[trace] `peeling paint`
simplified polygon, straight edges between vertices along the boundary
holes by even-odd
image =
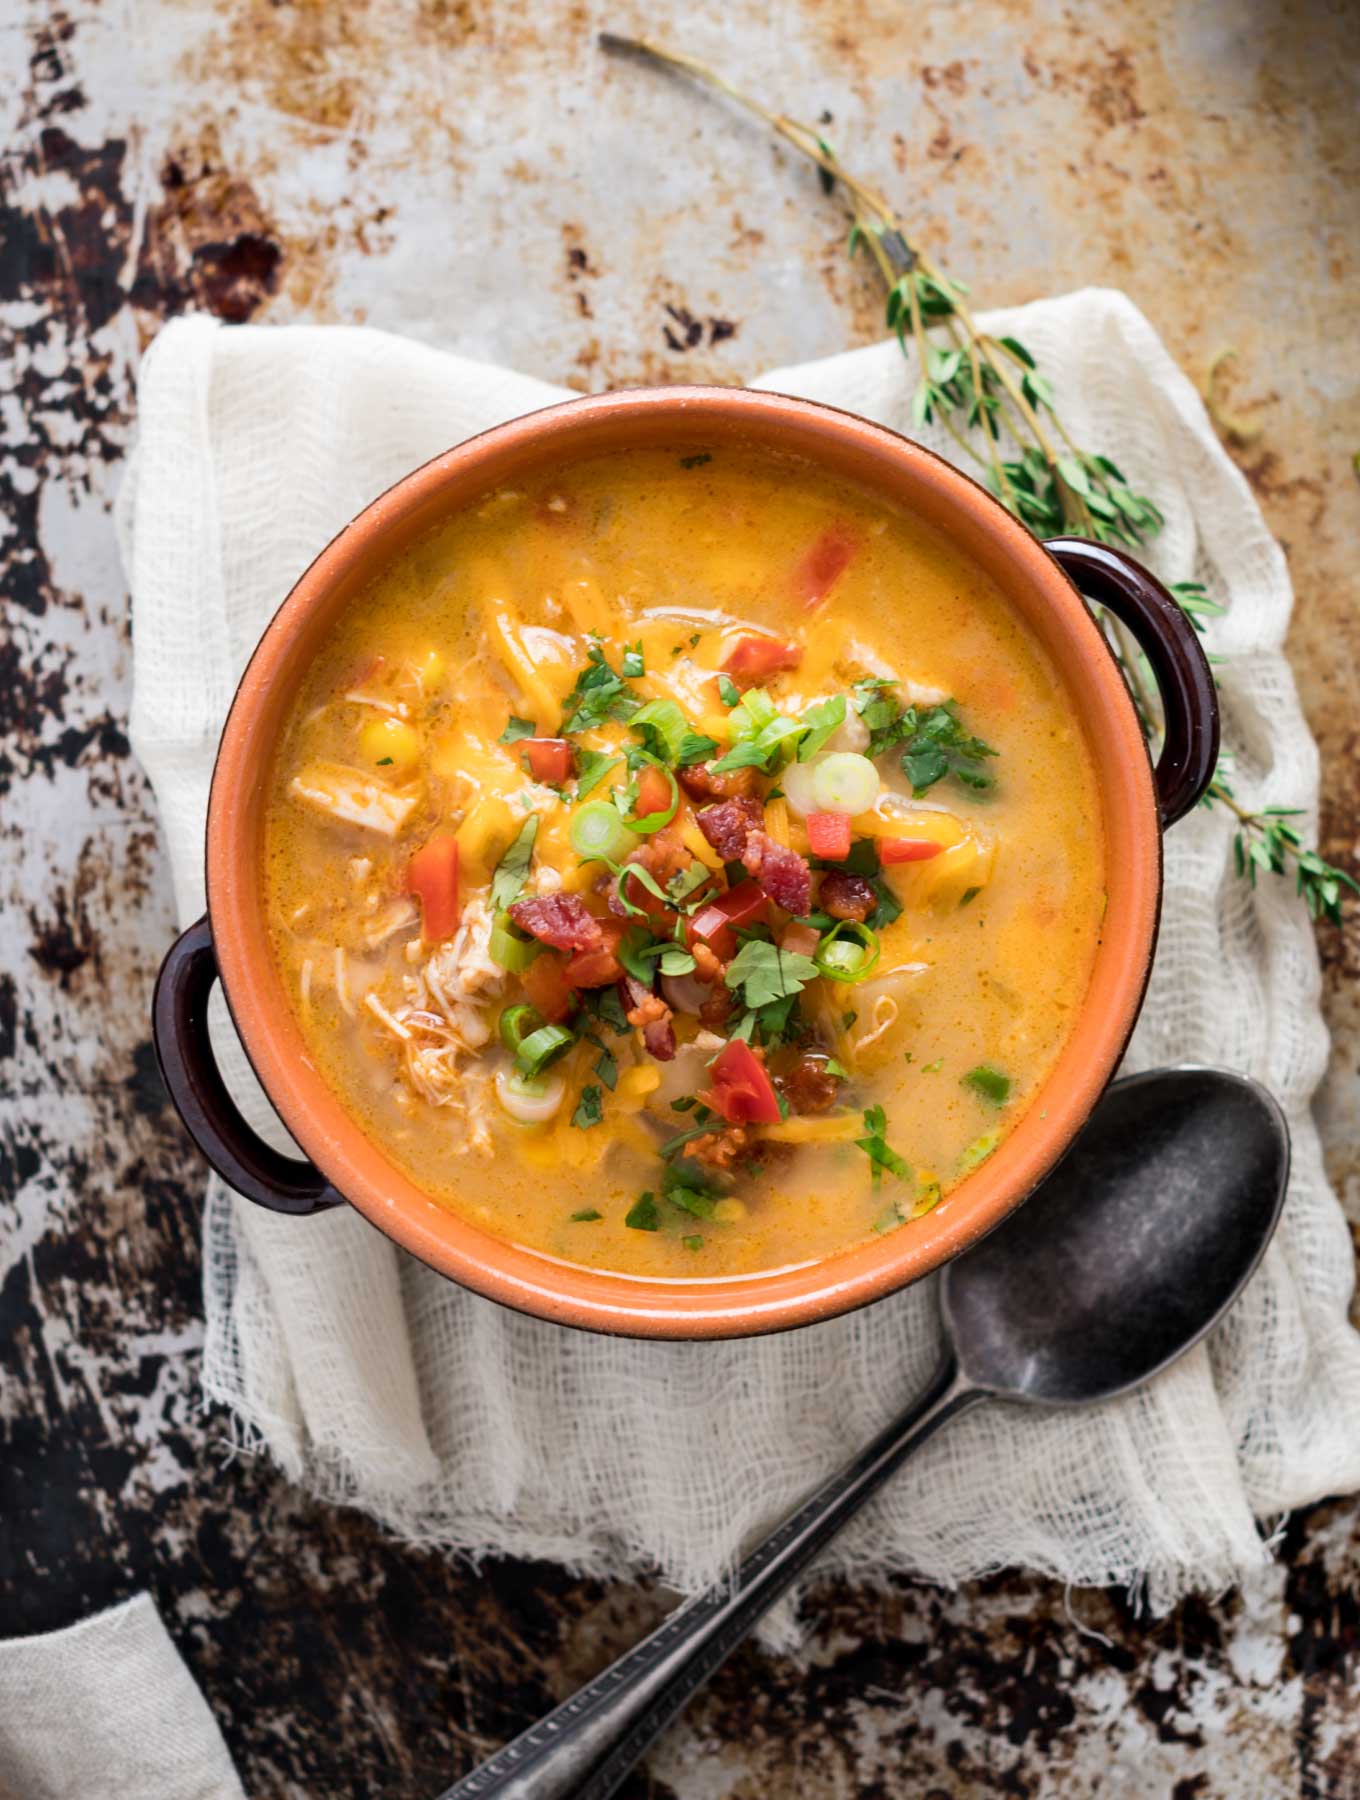
[[[0,170],[0,310],[8,361],[0,395],[0,933],[0,1613],[24,1632],[56,1626],[147,1584],[222,1724],[250,1793],[429,1795],[637,1639],[665,1610],[661,1593],[579,1582],[550,1566],[490,1562],[480,1570],[392,1544],[364,1518],[313,1506],[264,1463],[227,1459],[218,1423],[199,1409],[201,1168],[168,1108],[146,1032],[149,989],[174,923],[154,810],[126,742],[130,644],[108,513],[130,439],[136,356],[164,317],[194,307],[228,320],[371,322],[589,389],[640,381],[727,381],[879,335],[882,295],[845,257],[842,221],[813,178],[730,107],[593,51],[594,13],[567,0],[516,10],[493,0],[207,3],[151,0],[126,18],[88,0],[26,1],[0,39],[0,72],[12,122]],[[1321,839],[1330,856],[1360,869],[1360,610],[1354,605],[1360,347],[1342,327],[1360,256],[1352,21],[1338,4],[1243,8],[1227,0],[1122,0],[1093,17],[1052,0],[979,0],[904,17],[888,0],[800,0],[777,21],[751,0],[704,0],[665,28],[822,128],[899,199],[925,243],[996,305],[1097,280],[1125,285],[1195,376],[1227,343],[1226,400],[1264,435],[1234,452],[1289,553],[1300,600],[1290,643],[1325,770]],[[1012,1574],[949,1592],[905,1581],[880,1594],[834,1583],[813,1596],[805,1651],[783,1658],[744,1649],[622,1792],[635,1800],[896,1800],[905,1795],[1328,1797],[1360,1794],[1360,1553],[1355,1502],[1330,1502],[1289,1522],[1278,1564],[1247,1592],[1143,1620],[1115,1593],[1073,1594]],[[1320,934],[1336,1048],[1322,1107],[1330,1164],[1360,1219],[1360,923]],[[609,23],[662,28],[629,0]]]

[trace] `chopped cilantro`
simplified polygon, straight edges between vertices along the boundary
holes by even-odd
[[[609,1025],[616,1035],[627,1036],[632,1029],[628,1024],[622,1002],[615,986],[604,988],[583,990],[580,997],[587,1010],[604,1023]]]
[[[696,961],[692,954],[678,947],[664,949],[658,960],[658,966],[662,975],[679,977],[692,973],[696,967]]]
[[[841,1017],[841,1027],[843,1031],[848,1033],[857,1021],[858,1015],[855,1010],[850,1010],[843,1013]]]
[[[561,728],[563,732],[580,732],[597,727],[611,719],[627,721],[638,708],[638,703],[620,674],[611,667],[600,643],[596,641],[589,646],[587,667],[579,672],[574,686],[565,703]]]
[[[808,708],[803,717],[806,734],[798,745],[797,758],[800,762],[808,760],[823,748],[826,742],[844,721],[846,714],[846,701],[844,695],[837,695]]]
[[[732,748],[712,766],[715,773],[746,767],[769,768],[785,743],[801,735],[804,729],[802,722],[780,715],[772,702],[762,689],[753,686],[740,700],[730,713],[734,739]]]
[[[593,1072],[611,1092],[615,1090],[618,1078],[618,1064],[611,1051],[601,1046],[602,1053],[593,1066]]]
[[[678,705],[673,700],[651,700],[633,714],[629,722],[630,728],[641,736],[648,751],[668,766],[676,763],[686,739],[691,735],[688,724]]]
[[[641,1194],[625,1217],[625,1225],[630,1228],[654,1232],[660,1228],[660,1212],[654,1195],[650,1190]]]
[[[700,1235],[684,1235],[681,1240],[683,1247],[692,1252],[700,1250],[704,1247],[704,1238]]]
[[[922,1217],[938,1205],[942,1195],[941,1183],[933,1180],[922,1180],[919,1184],[919,1197],[910,1214],[912,1219]]]
[[[681,456],[678,460],[681,467],[685,469],[691,469],[702,466],[712,461],[712,454],[706,451]]]
[[[995,776],[984,767],[985,759],[997,756],[996,750],[968,732],[953,700],[929,708],[912,705],[903,708],[887,690],[894,684],[875,679],[854,684],[860,716],[871,734],[867,754],[873,759],[900,745],[902,768],[912,783],[916,798],[948,774],[974,790],[985,790],[995,785]]]
[[[705,1219],[712,1218],[717,1199],[682,1182],[676,1182],[665,1187],[665,1197],[670,1203],[692,1216]]]
[[[977,895],[981,891],[980,887],[974,886],[966,889],[960,899],[959,904],[959,909],[966,907]]]
[[[827,1058],[825,1065],[825,1072],[838,1079],[847,1080],[851,1078],[849,1072],[835,1058]]]
[[[635,644],[626,646],[621,662],[621,674],[626,679],[635,679],[644,676],[646,672],[641,640]]]
[[[592,1222],[599,1221],[603,1216],[598,1210],[590,1208],[577,1211],[571,1215],[571,1222]]]
[[[582,800],[597,786],[607,773],[623,760],[620,756],[583,748],[578,753],[578,773],[575,797],[578,802]]]
[[[974,790],[986,790],[995,785],[995,776],[984,767],[984,759],[997,756],[997,750],[967,732],[952,701],[929,709],[907,708],[898,727],[903,743],[901,763],[917,798],[948,774]]]
[[[696,859],[688,869],[678,871],[666,884],[667,896],[672,905],[690,913],[706,902],[706,898],[694,898],[698,891],[707,886],[712,877],[712,871]]]
[[[928,1064],[922,1066],[921,1072],[927,1074],[939,1073],[942,1068],[942,1059],[937,1059]]]
[[[538,815],[530,815],[524,822],[516,837],[503,856],[493,875],[490,894],[490,904],[493,911],[506,911],[515,901],[521,892],[531,864],[533,847],[539,824]]]
[[[717,741],[711,737],[691,731],[687,731],[681,741],[676,760],[678,766],[683,768],[705,761],[719,748]]]
[[[989,1104],[999,1107],[1005,1104],[1010,1095],[1012,1083],[1009,1077],[991,1065],[982,1064],[962,1076],[962,1085],[970,1088]]]
[[[904,1159],[889,1147],[883,1135],[886,1129],[886,1115],[881,1105],[866,1109],[863,1115],[867,1136],[854,1141],[869,1157],[872,1165],[875,1183],[881,1178],[881,1171],[885,1169],[903,1181],[911,1180],[911,1169]]]
[[[603,1115],[601,1088],[591,1084],[583,1087],[579,1101],[570,1122],[573,1127],[587,1129],[601,1122]]]
[[[799,993],[807,982],[817,978],[820,972],[812,959],[797,953],[783,950],[776,945],[752,938],[744,943],[725,972],[724,981],[733,992],[740,992],[745,1006],[755,1010]]]
[[[658,952],[662,947],[651,941],[648,933],[641,926],[630,926],[614,949],[618,960],[625,970],[633,979],[650,988],[654,975],[649,952]]]
[[[730,708],[736,707],[741,702],[741,692],[730,676],[725,673],[719,673],[717,680],[719,694],[724,704]]]
[[[670,1104],[672,1110],[677,1112],[684,1113],[693,1109],[697,1103],[697,1098],[693,1095],[686,1095],[673,1100]]]
[[[376,766],[383,767],[392,765],[394,760],[391,756],[379,758]]]
[[[533,737],[536,731],[535,723],[511,714],[506,728],[497,741],[504,745],[510,745],[523,739]]]
[[[963,1151],[958,1160],[958,1167],[961,1173],[969,1173],[973,1171],[993,1153],[999,1141],[999,1133],[994,1131],[978,1138]]]

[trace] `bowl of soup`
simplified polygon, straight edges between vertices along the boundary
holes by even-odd
[[[155,1002],[156,1041],[172,1097],[211,1163],[246,1197],[297,1214],[344,1202],[447,1277],[524,1311],[585,1328],[667,1337],[734,1335],[807,1323],[868,1302],[935,1269],[1001,1220],[1061,1157],[1117,1066],[1144,992],[1158,925],[1162,829],[1193,804],[1212,770],[1218,734],[1211,678],[1183,613],[1129,557],[1090,543],[1041,546],[985,491],[924,449],[864,420],[794,399],[737,390],[669,389],[583,398],[507,424],[439,456],[378,499],[332,542],[286,597],[245,672],[222,737],[207,821],[208,913],[167,956]],[[279,1156],[243,1125],[212,1061],[204,1010],[218,977],[248,1057],[307,1161]],[[1163,695],[1166,741],[1156,770],[1114,656],[1072,578],[1131,628]]]

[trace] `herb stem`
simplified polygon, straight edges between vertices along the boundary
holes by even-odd
[[[904,352],[903,301],[920,370],[918,401],[973,461],[988,472],[1001,502],[1040,540],[1068,529],[1100,541],[1138,546],[1162,528],[1162,517],[1151,499],[1135,493],[1110,459],[1082,450],[1056,411],[1052,389],[1023,345],[982,332],[957,283],[909,239],[896,212],[884,196],[843,167],[817,129],[768,108],[697,58],[664,48],[652,40],[601,32],[598,42],[605,51],[636,54],[666,68],[689,75],[741,106],[816,166],[848,199],[851,216],[850,255],[864,237],[888,291],[888,322]],[[1220,769],[1203,800],[1226,807],[1239,822],[1234,845],[1238,872],[1253,883],[1258,869],[1284,874],[1291,864],[1311,915],[1339,923],[1342,888],[1360,895],[1357,880],[1305,847],[1291,821],[1299,809],[1272,807],[1255,814],[1237,802]],[[1144,728],[1151,736],[1160,713],[1144,677],[1143,656],[1123,623],[1101,608],[1102,622]],[[928,331],[943,328],[955,350],[967,357],[971,397],[955,360],[946,378],[932,380]],[[981,429],[988,439],[985,459],[969,441],[952,413],[968,403],[967,423]],[[1198,589],[1195,598],[1177,595],[1194,623],[1212,610]],[[1019,460],[1006,461],[998,447],[999,427],[1015,442]],[[1039,415],[1045,406],[1066,457]],[[889,254],[888,235],[901,247]]]

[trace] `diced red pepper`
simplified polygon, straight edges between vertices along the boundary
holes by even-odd
[[[567,960],[564,969],[564,978],[573,989],[594,988],[609,985],[620,980],[624,972],[616,954],[618,944],[626,929],[623,921],[612,919],[601,919],[600,926],[603,941],[600,945],[574,952]]]
[[[687,942],[692,945],[696,940],[704,940],[721,961],[729,960],[736,950],[735,928],[748,926],[767,917],[767,897],[756,881],[748,879],[698,910],[686,923]]]
[[[549,1023],[560,1023],[570,1012],[574,1004],[574,992],[566,974],[566,965],[562,957],[554,953],[538,955],[522,972],[520,977],[528,1000]]]
[[[847,812],[816,812],[808,815],[806,821],[810,850],[813,855],[829,861],[842,861],[849,855],[851,846],[851,818]]]
[[[535,781],[550,785],[561,785],[569,779],[573,770],[574,758],[572,746],[564,738],[525,738],[523,746],[528,760],[530,773]]]
[[[739,1037],[729,1040],[712,1065],[713,1087],[699,1096],[702,1103],[731,1123],[776,1124],[782,1116],[773,1082],[750,1045]]]
[[[786,926],[780,940],[780,948],[789,953],[802,955],[811,958],[817,949],[820,941],[820,934],[815,926],[792,919]]]
[[[941,853],[944,846],[936,841],[894,837],[879,837],[876,842],[880,861],[884,866],[927,860]]]
[[[450,836],[432,838],[411,857],[407,872],[407,889],[420,902],[423,938],[430,943],[443,941],[453,934],[459,922],[459,849],[456,840]]]
[[[856,538],[846,526],[838,524],[825,529],[811,546],[793,572],[795,594],[809,607],[815,606],[825,599],[853,556],[858,546]]]
[[[645,764],[639,773],[637,797],[634,809],[634,817],[642,819],[656,813],[664,813],[670,808],[672,796],[671,784],[664,772],[654,765]]]
[[[763,636],[747,635],[739,639],[723,664],[723,668],[736,682],[745,686],[759,685],[769,680],[776,674],[798,668],[803,658],[803,647]]]

